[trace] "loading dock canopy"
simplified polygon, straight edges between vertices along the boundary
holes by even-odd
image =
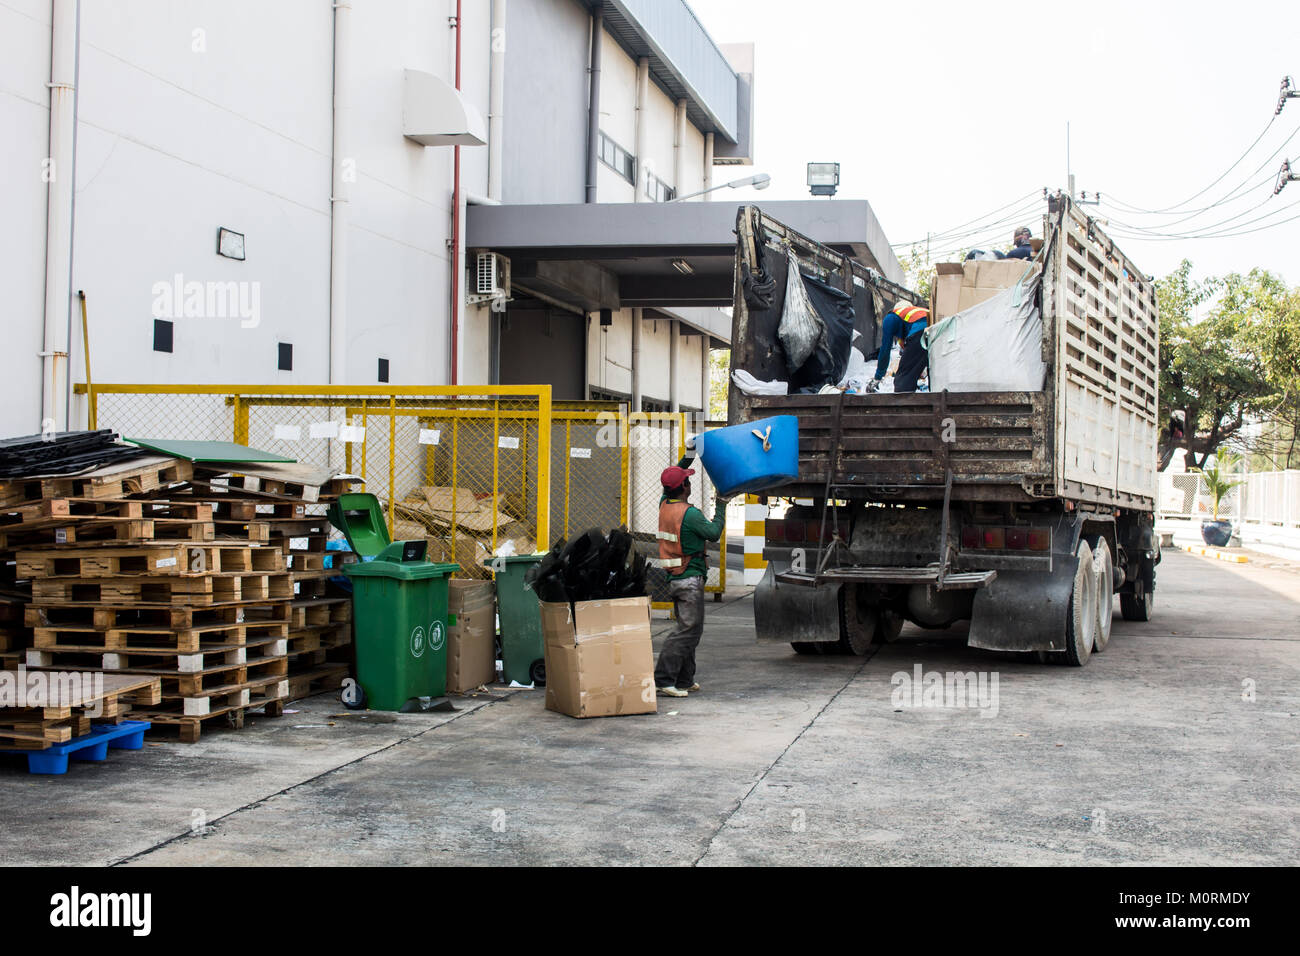
[[[678,310],[683,320],[695,325],[685,312],[732,305],[736,214],[738,203],[716,201],[669,203],[509,205],[470,205],[467,210],[467,248],[501,253],[510,259],[512,284],[523,293],[532,290],[585,312],[636,307]],[[799,232],[852,257],[901,284],[903,272],[867,201],[859,200],[759,202],[762,210]],[[710,322],[702,330],[726,341],[730,333]]]

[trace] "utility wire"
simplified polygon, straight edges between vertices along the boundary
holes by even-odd
[[[1250,145],[1228,168],[1205,187],[1178,203],[1161,209],[1154,210],[1131,207],[1133,211],[1148,214],[1162,214],[1176,211],[1188,203],[1206,193],[1220,182],[1250,154],[1268,132],[1279,114],[1275,112],[1261,132]]]
[[[976,218],[938,233],[933,233],[924,238],[916,240],[891,244],[891,248],[901,248],[921,244],[927,241],[946,240],[951,234],[995,215],[1009,208],[1023,203],[1028,199],[1038,195],[1040,191],[1036,189],[1006,204]]]

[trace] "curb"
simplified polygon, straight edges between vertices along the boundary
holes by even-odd
[[[1246,555],[1229,553],[1206,547],[1183,545],[1183,550],[1188,553],[1209,557],[1228,562],[1241,564],[1248,563],[1249,559]]]

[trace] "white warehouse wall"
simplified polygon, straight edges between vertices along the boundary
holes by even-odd
[[[0,259],[5,294],[2,310],[5,344],[0,362],[4,401],[0,403],[0,437],[33,433],[39,430],[43,333],[47,185],[42,179],[42,160],[48,155],[49,131],[50,24],[51,8],[50,0],[7,0],[0,8],[0,129],[4,145],[0,152]]]

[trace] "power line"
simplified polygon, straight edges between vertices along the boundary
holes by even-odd
[[[932,242],[936,240],[945,241],[949,238],[951,234],[997,214],[1013,206],[1024,203],[1028,199],[1037,196],[1040,191],[1036,189],[1004,205],[971,220],[937,233],[932,233],[922,239],[891,244],[891,248],[900,248],[922,244],[928,241]]]

